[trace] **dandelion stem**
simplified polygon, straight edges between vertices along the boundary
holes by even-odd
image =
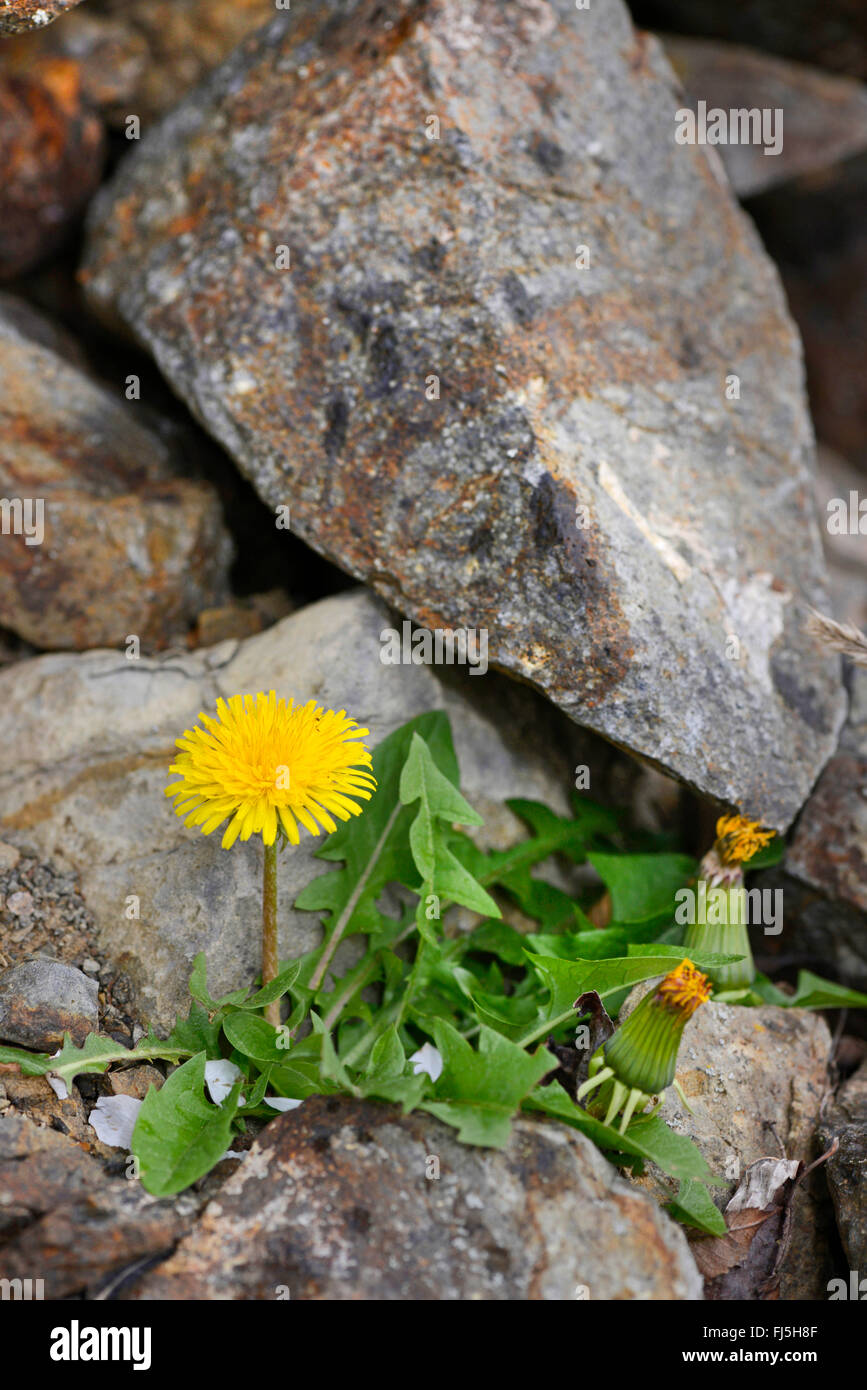
[[[263,987],[270,983],[278,974],[277,919],[277,840],[273,844],[264,846],[263,901],[262,963],[262,983]],[[264,1007],[265,1019],[276,1027],[280,1026],[280,1001],[274,1001]]]
[[[576,1014],[576,1009],[573,1007],[554,1018],[546,1021],[516,1041],[519,1047],[526,1047],[571,1018]]]

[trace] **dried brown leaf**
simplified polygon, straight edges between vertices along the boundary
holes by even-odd
[[[614,1024],[607,1012],[597,991],[588,991],[580,996],[575,1004],[576,1011],[588,1028],[589,1040],[586,1050],[573,1045],[558,1044],[549,1037],[547,1047],[558,1059],[559,1067],[553,1078],[560,1083],[574,1101],[578,1087],[588,1078],[589,1061],[595,1050],[614,1033]]]
[[[710,1300],[774,1297],[776,1288],[776,1274],[789,1237],[791,1198],[803,1165],[796,1161],[768,1156],[748,1166],[725,1211],[728,1234],[694,1241],[691,1248],[698,1267],[705,1281],[705,1296]]]

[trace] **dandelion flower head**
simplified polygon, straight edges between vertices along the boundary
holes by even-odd
[[[728,815],[720,818],[716,826],[716,849],[723,864],[738,864],[746,862],[775,838],[774,830],[766,830],[759,824],[739,815]]]
[[[222,839],[224,849],[259,832],[268,846],[280,835],[298,845],[301,826],[314,835],[337,830],[335,818],[345,821],[362,810],[356,799],[369,800],[377,784],[370,770],[372,757],[361,739],[369,733],[344,713],[323,709],[313,700],[297,707],[292,699],[277,698],[274,690],[268,693],[246,694],[217,700],[216,717],[201,713],[198,724],[176,741],[180,751],[170,769],[182,779],[165,788],[179,816],[208,835],[228,819]]]

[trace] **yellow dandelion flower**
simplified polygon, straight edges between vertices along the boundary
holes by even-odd
[[[722,863],[730,865],[745,863],[775,838],[775,831],[763,829],[760,824],[740,815],[727,815],[718,819],[716,827],[716,849]]]
[[[170,770],[182,779],[167,786],[166,795],[175,799],[175,812],[208,835],[229,818],[222,839],[223,849],[261,833],[265,846],[272,846],[280,833],[294,845],[300,842],[299,824],[314,836],[337,829],[334,817],[344,822],[361,811],[356,799],[368,800],[376,786],[368,750],[359,740],[369,733],[342,711],[325,710],[312,699],[300,707],[273,692],[239,695],[216,702],[217,718],[200,713],[201,726],[186,731],[176,744],[181,751]]]

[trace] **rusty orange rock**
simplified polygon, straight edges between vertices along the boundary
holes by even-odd
[[[40,1291],[34,1296],[60,1300],[85,1291],[94,1297],[105,1283],[112,1284],[128,1264],[151,1258],[172,1246],[191,1225],[196,1209],[187,1196],[181,1201],[153,1201],[139,1184],[114,1175],[68,1133],[61,1133],[11,1110],[0,1116],[0,1174],[4,1195],[4,1221],[0,1234],[0,1261],[5,1279],[31,1279]]]
[[[218,65],[248,34],[275,16],[274,0],[92,0],[61,24],[19,35],[0,48],[0,61],[14,71],[28,71],[34,60],[46,56],[65,57],[78,63],[84,99],[113,126],[123,127],[127,114],[137,114],[145,125],[175,105],[184,94]]]
[[[0,0],[0,36],[7,34],[14,34],[42,28],[79,4],[82,0]]]
[[[138,636],[143,651],[184,636],[201,609],[224,601],[232,550],[217,494],[208,482],[180,475],[175,454],[151,427],[149,417],[111,394],[82,370],[23,333],[18,322],[4,316],[0,309],[0,624],[39,647],[61,649],[107,646],[123,649],[128,635]]]
[[[0,73],[0,220],[0,280],[24,272],[56,248],[96,188],[103,168],[104,134],[101,120],[82,105],[77,63],[63,59],[43,59],[30,74]]]

